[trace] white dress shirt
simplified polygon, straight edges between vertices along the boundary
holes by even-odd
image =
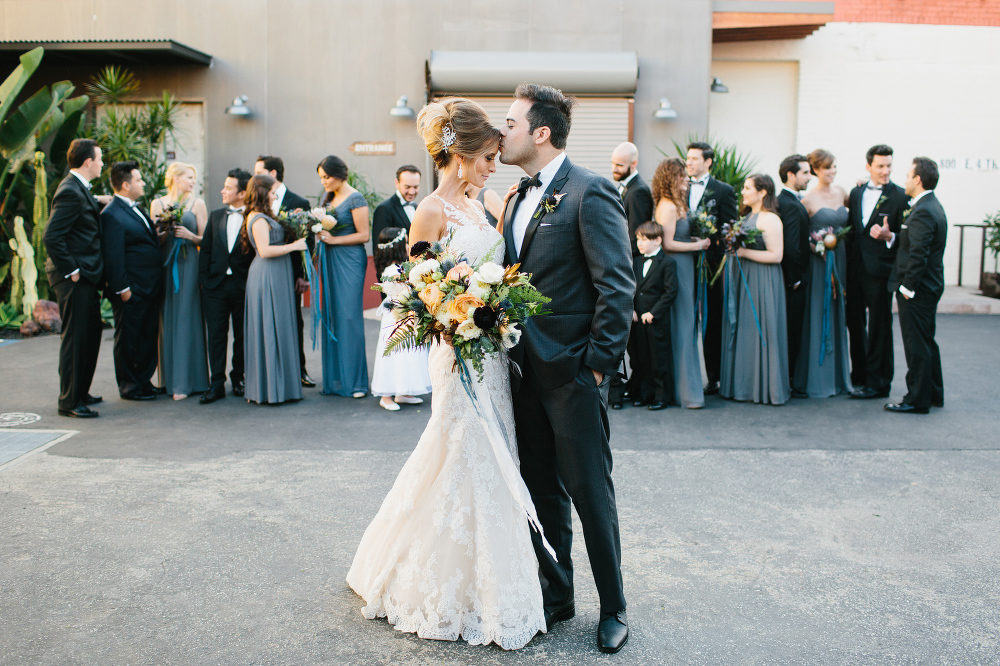
[[[275,192],[274,202],[272,204],[272,214],[276,216],[280,210],[282,201],[287,191],[286,186],[280,182]]]
[[[618,189],[620,195],[623,195],[625,190],[630,182],[638,175],[637,171],[633,171],[628,177],[623,180],[619,182]]]
[[[926,190],[909,200],[909,205],[911,210],[918,201],[926,195],[933,191],[931,190]],[[905,287],[901,284],[899,287],[899,292],[912,299],[916,294],[916,292]]]
[[[401,193],[397,189],[396,194],[402,206],[404,211],[408,218],[411,223],[413,219],[415,211],[415,205],[411,202],[407,202]]]
[[[691,181],[689,189],[689,211],[695,211],[704,194],[710,174],[706,173],[696,181]]]
[[[243,211],[246,208],[242,206],[233,211],[232,207],[229,208],[229,212],[227,218],[227,224],[226,228],[228,248],[231,254],[239,235],[244,219]],[[227,267],[226,275],[232,275],[232,269]]]
[[[801,200],[801,193],[791,189],[786,186],[783,186],[781,190],[786,191],[793,195],[797,200]]]
[[[863,227],[867,226],[869,220],[877,205],[879,199],[882,195],[883,187],[873,185],[870,180],[866,185],[863,191],[862,196],[861,210],[862,214],[862,223]]]
[[[122,200],[132,211],[137,216],[142,220],[147,229],[152,231],[149,222],[137,207],[137,202],[134,201],[117,193],[114,196]]]
[[[540,187],[528,187],[513,220],[512,231],[516,252],[520,255],[525,232],[540,201],[545,191],[564,162],[567,155],[562,152],[539,171]]]
[[[654,257],[660,252],[660,247],[655,250],[650,254],[644,255],[645,259],[643,265],[642,276],[644,279],[647,275],[652,263]]]

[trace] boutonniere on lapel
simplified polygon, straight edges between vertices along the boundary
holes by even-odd
[[[551,213],[556,210],[562,199],[565,195],[565,193],[558,193],[558,191],[554,191],[553,193],[544,195],[540,201],[539,207],[534,216],[534,219],[538,219],[544,211],[546,213]]]
[[[888,201],[888,197],[884,194],[879,197],[875,208],[876,210],[880,209],[883,204],[887,201]]]
[[[912,208],[907,208],[903,213],[901,218],[905,221],[912,211]]]

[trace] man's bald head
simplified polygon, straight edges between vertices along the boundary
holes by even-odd
[[[637,147],[632,142],[623,142],[616,147],[612,154],[612,170],[615,181],[621,181],[627,178],[637,169],[638,153]]]

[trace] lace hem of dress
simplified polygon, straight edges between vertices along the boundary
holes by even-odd
[[[547,633],[544,616],[538,617],[533,624],[527,614],[522,614],[521,621],[510,627],[506,627],[490,622],[488,626],[474,613],[463,614],[458,628],[452,623],[442,627],[440,623],[424,617],[418,609],[407,615],[398,604],[388,594],[384,594],[373,603],[362,607],[361,612],[366,619],[386,618],[389,624],[397,631],[416,634],[421,639],[454,641],[461,638],[471,645],[484,645],[493,643],[506,650],[515,650],[524,647],[537,633]]]

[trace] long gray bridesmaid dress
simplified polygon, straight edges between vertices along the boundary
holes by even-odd
[[[720,396],[741,401],[752,401],[756,403],[784,404],[790,397],[784,281],[780,264],[763,264],[729,255],[726,263],[724,288]],[[744,223],[748,229],[756,228],[757,214],[753,214]],[[759,238],[749,249],[762,250],[766,249],[763,239]]]
[[[249,269],[246,286],[244,316],[245,395],[248,400],[259,403],[279,403],[302,398],[301,374],[295,308],[291,256],[287,255],[264,259],[259,253],[254,258]],[[256,212],[248,222],[248,232],[256,220],[263,218],[269,223],[269,242],[273,245],[285,244],[285,233],[280,224],[266,215]],[[248,235],[255,251],[257,247],[251,231]]]
[[[207,390],[209,386],[205,328],[200,300],[199,279],[199,249],[193,242],[170,236],[163,248],[165,263],[165,295],[161,316],[159,356],[159,375],[168,395],[180,394],[189,395]],[[197,217],[189,208],[182,216],[181,224],[197,236]]]
[[[678,288],[676,300],[670,311],[671,335],[675,388],[677,398],[681,406],[687,408],[697,408],[705,406],[699,353],[697,343],[696,298],[697,277],[696,270],[698,252],[678,252],[669,254],[676,259]],[[674,236],[674,241],[691,242],[689,217],[677,219]]]
[[[827,275],[827,259],[814,253],[810,257],[810,286],[806,296],[806,311],[809,315],[804,319],[799,356],[795,361],[794,388],[805,392],[812,398],[828,397],[852,391],[849,364],[848,335],[846,326],[844,297],[842,290],[846,277],[846,249],[840,241],[832,252],[838,278],[838,292],[836,298]],[[848,211],[844,206],[837,209],[821,208],[810,219],[811,232],[830,227],[836,230],[848,223]],[[824,308],[828,308],[829,332],[828,338],[823,326]],[[827,304],[827,291],[830,291],[830,298]]]

